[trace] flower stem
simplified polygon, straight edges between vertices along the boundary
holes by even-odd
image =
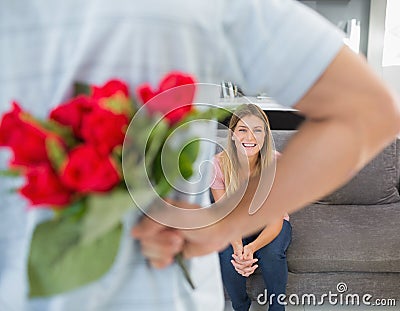
[[[195,290],[195,287],[190,275],[187,268],[183,257],[183,253],[181,252],[175,256],[175,259],[177,263],[180,267],[183,273],[185,278],[193,290]]]

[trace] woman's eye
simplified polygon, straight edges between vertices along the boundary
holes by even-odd
[[[244,129],[239,129],[239,132],[246,132],[246,130]]]

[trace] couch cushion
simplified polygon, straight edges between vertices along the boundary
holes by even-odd
[[[361,204],[365,205],[382,204],[388,204],[400,201],[400,196],[397,188],[399,179],[399,167],[398,163],[399,159],[398,149],[399,141],[394,141],[388,146],[369,163],[345,185],[331,194],[320,200],[319,203],[335,205],[346,204]],[[293,133],[293,131],[274,131],[273,134],[277,150],[282,150],[287,141]]]
[[[399,237],[400,209],[400,203],[371,206],[361,205],[329,205],[313,204],[293,214],[290,219],[293,229],[292,242],[288,250],[288,256],[289,270],[293,272],[333,272],[337,271],[376,272],[400,272],[400,241]]]
[[[388,146],[370,162],[355,176],[345,185],[331,194],[320,200],[320,203],[331,204],[386,204],[400,201],[400,196],[397,188],[399,177],[398,157],[397,150],[397,141],[395,141]]]
[[[287,143],[287,142],[294,133],[296,133],[296,131],[290,130],[273,130],[272,133],[275,146],[275,149],[281,152]]]

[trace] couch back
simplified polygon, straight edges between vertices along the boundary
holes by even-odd
[[[397,138],[371,161],[346,184],[321,200],[317,203],[335,205],[367,205],[386,204],[400,202],[399,187],[399,183],[400,171],[399,167],[400,155],[400,142]],[[272,131],[276,149],[281,152],[289,139],[297,131],[287,131],[276,130]]]

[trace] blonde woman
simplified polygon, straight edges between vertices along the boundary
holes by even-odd
[[[224,285],[231,299],[234,310],[249,310],[251,301],[246,292],[246,278],[260,267],[267,291],[267,297],[270,304],[269,311],[285,310],[284,305],[277,303],[277,297],[281,294],[285,294],[288,272],[286,257],[286,252],[291,240],[291,226],[289,222],[289,216],[285,215],[283,219],[264,228],[260,233],[247,237],[239,237],[231,242],[231,245],[219,253],[222,277]],[[227,149],[216,155],[214,160],[215,172],[215,179],[210,189],[216,201],[225,195],[232,193],[238,188],[242,180],[260,173],[262,169],[270,165],[278,154],[273,150],[272,137],[267,116],[259,107],[253,104],[246,104],[238,107],[230,119]]]

